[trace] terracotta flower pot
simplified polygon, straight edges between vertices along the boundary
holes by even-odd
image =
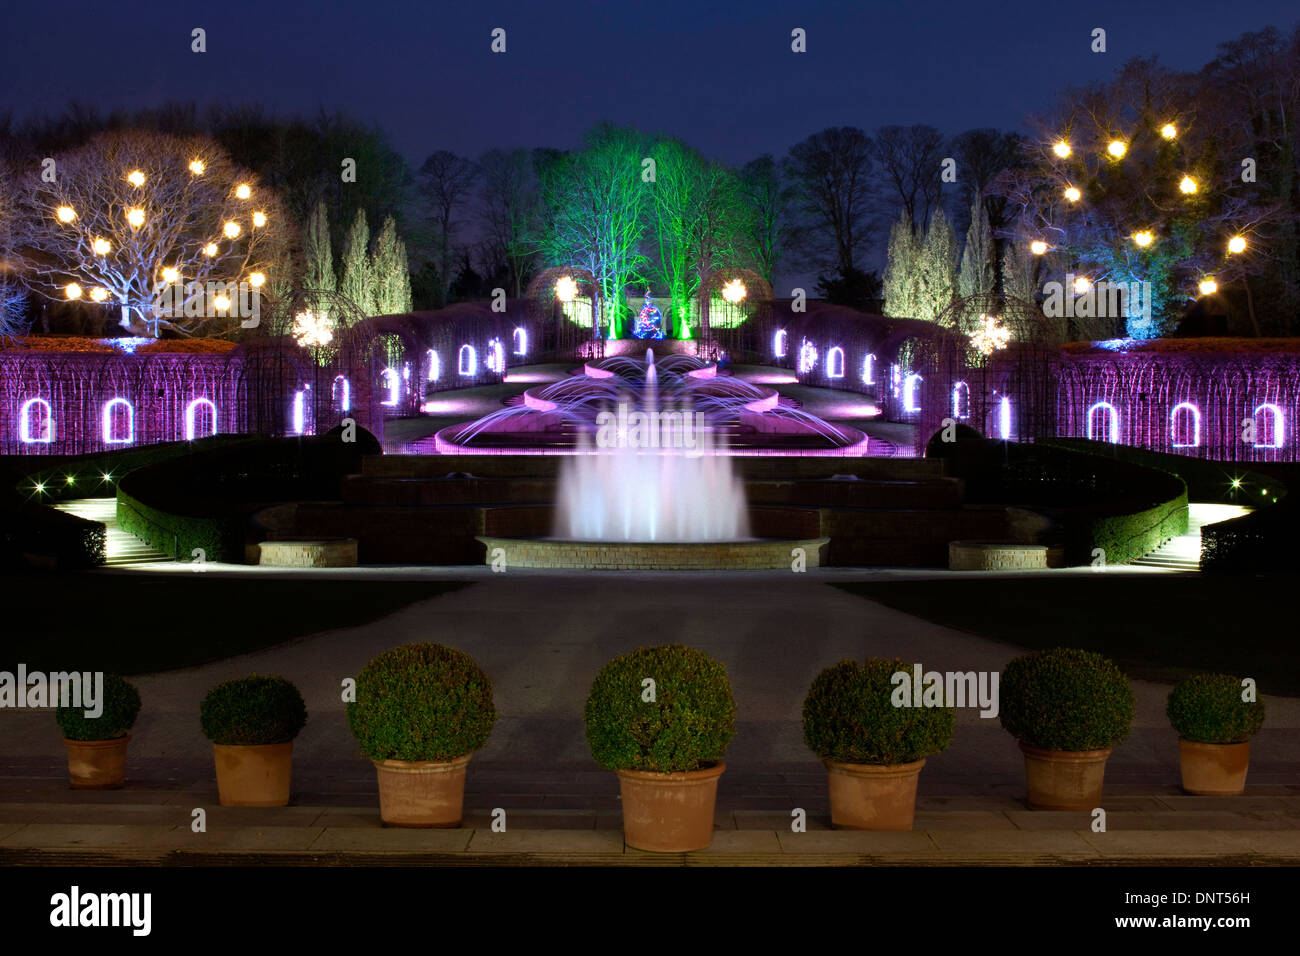
[[[68,757],[70,785],[75,789],[118,789],[124,784],[126,756],[130,734],[118,738],[99,741],[83,741],[63,738]]]
[[[1249,741],[1233,744],[1216,744],[1192,742],[1180,738],[1180,763],[1182,787],[1188,794],[1205,795],[1236,795],[1244,792],[1249,763]]]
[[[712,841],[718,780],[725,769],[725,763],[720,761],[715,765],[694,771],[675,773],[617,770],[620,786],[625,843],[633,848],[657,852],[689,852],[707,848]]]
[[[460,826],[462,819],[466,769],[472,753],[447,761],[425,761],[413,762],[393,760],[373,761],[377,771],[381,817],[384,825],[429,828],[452,828]]]
[[[1101,805],[1102,788],[1106,761],[1113,748],[1087,751],[1057,751],[1040,749],[1019,743],[1025,759],[1027,790],[1027,803],[1030,809],[1043,810],[1091,810]]]
[[[828,759],[824,761],[827,769],[832,825],[837,828],[865,830],[911,830],[913,825],[918,778],[926,759],[898,765],[871,765],[839,762]]]
[[[224,806],[264,807],[287,805],[290,797],[293,745],[291,741],[286,743],[266,745],[213,745],[214,757],[220,804]]]

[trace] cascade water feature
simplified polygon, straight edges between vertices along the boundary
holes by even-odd
[[[743,485],[733,470],[731,456],[716,453],[713,431],[692,409],[661,408],[657,394],[658,376],[653,351],[647,351],[645,382],[637,408],[629,412],[625,404],[617,413],[606,410],[606,426],[598,430],[595,444],[584,432],[578,454],[567,457],[560,471],[555,536],[564,540],[646,542],[740,541],[750,537],[747,505]]]

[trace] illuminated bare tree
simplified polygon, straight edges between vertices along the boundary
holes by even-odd
[[[273,264],[282,257],[287,224],[274,195],[209,139],[139,131],[103,133],[80,148],[54,157],[54,162],[24,170],[14,183],[13,245],[16,267],[33,289],[51,298],[83,298],[120,307],[122,326],[139,335],[159,336],[165,328],[184,334],[225,334],[243,326],[230,318],[258,314],[258,302]]]
[[[1073,272],[1091,282],[1147,283],[1150,315],[1128,315],[1128,334],[1141,339],[1171,333],[1186,302],[1200,294],[1267,270],[1275,235],[1293,227],[1294,215],[1280,202],[1241,177],[1240,157],[1254,151],[1248,144],[1232,141],[1193,77],[1161,68],[1152,60],[1133,60],[1111,82],[1069,92],[1052,117],[1041,124],[1038,135],[1025,144],[1025,164],[1000,175],[992,189],[1007,199],[1012,226],[1006,237],[1048,259],[1050,275]],[[1260,329],[1250,308],[1257,336]]]

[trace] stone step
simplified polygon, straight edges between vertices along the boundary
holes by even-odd
[[[52,506],[57,510],[72,514],[85,519],[101,523],[106,527],[105,544],[106,559],[104,567],[117,567],[171,561],[171,557],[153,548],[134,535],[117,526],[116,499],[112,497],[100,498],[68,499]]]

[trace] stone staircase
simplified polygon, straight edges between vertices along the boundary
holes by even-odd
[[[106,528],[106,567],[131,566],[172,560],[169,556],[153,548],[134,535],[118,527],[116,515],[116,497],[69,499],[54,505],[55,509],[104,524]]]
[[[1221,522],[1247,514],[1251,509],[1238,505],[1203,503],[1191,503],[1189,507],[1189,528],[1187,534],[1176,537],[1132,563],[1137,566],[1161,568],[1176,571],[1200,571],[1201,528],[1206,525]]]

